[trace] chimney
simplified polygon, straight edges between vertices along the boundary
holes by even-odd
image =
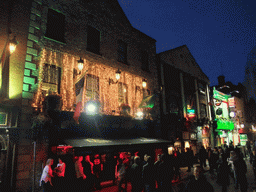
[[[218,78],[218,82],[219,86],[221,86],[225,85],[225,76],[224,75],[220,75]]]

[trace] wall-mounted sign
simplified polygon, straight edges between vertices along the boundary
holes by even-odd
[[[218,92],[214,86],[213,93],[213,98],[218,99],[218,100],[227,102],[229,97],[230,97],[230,96],[219,91]]]
[[[226,120],[224,119],[218,119],[217,122],[217,129],[222,130],[234,130],[234,123],[231,121],[227,119]]]
[[[235,102],[234,97],[232,97],[228,99],[229,108],[230,107],[235,107]]]
[[[197,140],[197,134],[195,133],[190,133],[190,140]]]
[[[185,131],[183,131],[182,134],[183,139],[185,140],[189,140],[189,132]]]
[[[240,134],[240,142],[241,146],[246,146],[246,143],[248,139],[247,136],[247,134]]]

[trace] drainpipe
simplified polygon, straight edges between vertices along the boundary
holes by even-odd
[[[34,147],[33,154],[33,175],[32,188],[32,192],[36,191],[35,190],[35,168],[36,154],[36,141],[33,142]]]

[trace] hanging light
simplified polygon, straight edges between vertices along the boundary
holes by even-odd
[[[116,80],[119,80],[121,75],[121,72],[119,68],[116,72]]]
[[[17,44],[18,46],[18,40],[17,42],[16,37],[15,35],[13,39],[9,41],[9,45],[10,53],[11,54],[15,51]]]
[[[142,82],[142,87],[145,88],[146,88],[147,84],[147,83],[146,79],[143,79]]]
[[[84,62],[80,56],[80,60],[76,61],[78,62],[78,69],[81,71],[83,68]]]

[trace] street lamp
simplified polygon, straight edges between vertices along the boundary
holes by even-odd
[[[120,79],[121,73],[120,69],[117,70],[115,76],[116,74],[116,80],[118,81],[114,82],[113,79],[109,78],[109,85],[118,83],[119,79]]]
[[[146,79],[143,79],[142,82],[142,87],[145,88],[146,88],[147,84],[147,83]]]
[[[84,63],[84,62],[80,56],[80,60],[76,61],[78,62],[78,68],[81,72],[82,71]]]
[[[17,44],[18,46],[18,40],[17,42],[16,37],[15,35],[13,39],[9,41],[9,46],[10,54],[11,54],[15,51]]]

